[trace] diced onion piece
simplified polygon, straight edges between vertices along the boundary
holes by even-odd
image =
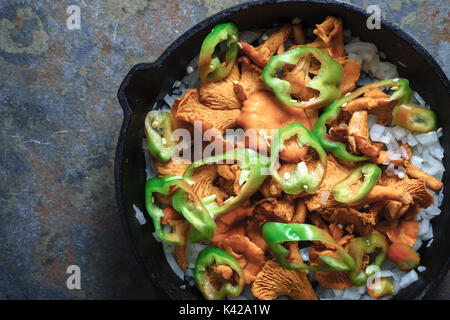
[[[329,198],[330,193],[325,191],[322,191],[321,194],[320,203],[324,205],[326,205],[327,202]]]

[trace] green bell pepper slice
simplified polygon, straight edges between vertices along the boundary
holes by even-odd
[[[432,131],[436,128],[437,122],[437,118],[435,113],[431,110],[408,103],[406,103],[397,106],[393,111],[393,123],[398,126],[402,127],[412,132],[417,133],[426,133]]]
[[[222,79],[229,75],[235,64],[238,54],[239,32],[238,28],[232,23],[223,23],[215,26],[209,34],[205,38],[201,47],[199,58],[199,73],[201,82],[214,82]],[[225,67],[223,65],[218,57],[212,58],[216,47],[219,43],[226,40],[227,40],[228,50],[225,57]]]
[[[176,142],[172,140],[172,117],[170,111],[153,110],[146,115],[145,122],[145,133],[147,140],[149,151],[153,157],[165,162],[171,159],[176,146]]]
[[[225,251],[214,247],[208,247],[199,252],[196,262],[194,272],[194,278],[199,288],[204,296],[207,300],[219,300],[223,299],[227,296],[232,297],[236,297],[240,295],[244,287],[244,273],[239,263],[229,254]],[[237,283],[234,284],[230,281],[223,283],[219,289],[215,288],[208,275],[208,267],[215,265],[225,265],[230,267],[233,271],[237,273],[238,277]]]
[[[306,46],[301,46],[272,57],[262,71],[262,78],[265,84],[271,88],[277,98],[284,104],[291,107],[302,108],[318,108],[327,105],[341,96],[341,92],[339,87],[343,78],[343,69],[341,65],[324,51],[320,49]],[[291,97],[291,85],[288,81],[277,78],[277,73],[280,68],[287,64],[293,65],[297,64],[301,57],[309,54],[313,55],[321,64],[318,74],[310,81],[305,86],[319,91],[319,96],[307,101],[297,101]]]
[[[349,271],[354,269],[355,263],[350,255],[330,236],[328,232],[309,224],[288,223],[266,222],[263,226],[263,236],[271,251],[283,267],[287,269],[305,269],[321,271]],[[321,256],[320,257],[327,265],[309,265],[305,263],[292,262],[288,260],[289,252],[282,244],[291,241],[319,241],[334,246],[337,250],[336,252],[340,258]]]
[[[393,283],[386,278],[380,278],[379,281],[378,286],[374,284],[369,288],[368,289],[368,293],[372,298],[376,299],[387,296],[393,296],[395,292],[395,289]]]
[[[296,194],[305,191],[311,194],[317,191],[323,179],[326,170],[327,156],[325,151],[316,137],[310,132],[300,123],[295,122],[279,129],[276,133],[272,141],[271,148],[271,173],[272,177],[280,186],[285,193],[292,194]],[[295,170],[290,173],[288,177],[281,177],[278,173],[276,166],[278,163],[279,154],[284,148],[284,141],[295,135],[299,146],[301,147],[305,145],[313,148],[317,153],[319,157],[319,161],[316,167],[312,172],[308,172],[305,162],[300,162],[297,166]]]
[[[394,92],[388,101],[398,100],[396,106],[409,102],[411,98],[412,92],[407,79],[398,78],[396,79],[390,79],[374,82],[366,85],[360,88],[338,100],[332,103],[319,118],[316,122],[312,130],[313,134],[317,137],[326,151],[331,153],[335,156],[346,161],[352,162],[356,162],[368,160],[369,158],[365,156],[356,156],[348,152],[344,143],[331,140],[326,137],[327,131],[326,125],[337,119],[340,112],[341,107],[350,101],[375,88],[384,87],[390,87]],[[393,115],[394,114],[396,107],[394,107]]]
[[[380,233],[375,231],[371,234],[367,236],[361,237],[356,238],[351,241],[348,247],[348,252],[353,258],[356,264],[354,270],[349,272],[348,275],[354,286],[360,286],[365,285],[370,275],[362,270],[362,264],[364,253],[370,254],[375,252],[376,249],[380,249],[380,252],[376,255],[373,263],[371,264],[381,268],[386,258],[388,250],[388,244],[386,238]]]
[[[231,210],[241,205],[246,200],[252,196],[259,188],[265,179],[269,171],[270,163],[270,159],[260,155],[255,151],[251,149],[237,149],[228,152],[199,160],[192,163],[185,171],[183,175],[184,179],[193,184],[191,178],[196,168],[205,165],[217,163],[227,163],[237,161],[242,169],[241,177],[247,178],[242,187],[239,194],[226,200],[223,205],[215,207],[210,210],[211,215],[216,216],[220,214]]]
[[[416,251],[410,246],[404,243],[392,243],[389,247],[387,255],[388,255],[389,259],[393,261],[401,271],[409,271],[416,267],[420,264],[420,258]]]
[[[375,164],[368,163],[363,165],[352,170],[348,176],[343,180],[337,183],[331,190],[333,194],[336,201],[347,204],[356,204],[361,201],[364,200],[376,184],[381,174],[382,170]],[[354,194],[349,187],[353,184],[359,181],[363,176],[364,178],[363,183]]]
[[[152,178],[147,180],[145,190],[145,201],[147,211],[153,221],[155,232],[162,241],[178,244],[183,244],[184,242],[180,236],[173,233],[168,233],[164,231],[161,223],[161,219],[164,215],[163,211],[155,202],[153,194],[157,193],[168,195],[172,186],[179,186],[172,198],[172,202],[174,209],[185,217],[190,224],[188,232],[188,239],[192,242],[206,241],[213,237],[214,232],[216,228],[216,224],[211,216],[191,187],[185,180],[178,176],[171,175],[167,175],[161,178]]]

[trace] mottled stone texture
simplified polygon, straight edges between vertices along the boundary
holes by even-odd
[[[114,189],[113,160],[122,114],[115,95],[121,80],[135,63],[152,61],[158,57],[169,44],[194,24],[214,13],[242,1],[196,0],[181,1],[145,0],[61,0],[10,1],[0,0],[0,202],[0,298],[40,299],[103,298],[150,298],[154,296],[153,289],[137,263],[124,235],[117,211]],[[384,17],[398,24],[425,46],[437,59],[448,73],[450,66],[448,60],[449,38],[448,0],[363,1],[355,0],[355,4],[363,6],[379,3]],[[80,265],[82,273],[82,290],[71,290],[66,289],[66,267],[72,264]],[[70,30],[66,27],[67,7],[73,3],[81,7],[81,30]],[[441,297],[448,297],[442,289],[436,293]]]

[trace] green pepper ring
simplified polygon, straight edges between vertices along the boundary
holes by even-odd
[[[407,79],[397,78],[378,81],[368,84],[360,88],[338,100],[332,103],[319,118],[316,122],[312,130],[313,134],[317,137],[326,151],[341,159],[352,162],[356,162],[368,160],[370,158],[363,156],[356,156],[348,152],[344,143],[330,140],[326,137],[327,129],[326,125],[333,121],[338,117],[341,107],[350,101],[375,88],[390,86],[394,92],[388,101],[398,100],[396,107],[394,107],[393,116],[398,105],[410,102],[412,92]]]
[[[382,250],[377,254],[373,263],[371,264],[377,266],[381,268],[386,258],[388,250],[388,244],[384,236],[379,233],[375,231],[371,234],[364,237],[360,237],[353,239],[350,243],[348,247],[348,252],[353,258],[356,264],[354,270],[348,273],[350,279],[355,286],[360,286],[365,285],[369,276],[361,269],[363,257],[364,253],[372,253],[378,248]]]
[[[262,78],[266,85],[271,88],[277,98],[284,104],[291,107],[302,108],[318,108],[327,105],[341,96],[341,92],[339,87],[343,77],[343,70],[342,66],[324,51],[317,48],[305,46],[301,46],[294,49],[289,50],[281,54],[271,57],[262,72]],[[276,74],[280,68],[287,64],[294,65],[298,63],[299,59],[307,54],[311,54],[320,61],[321,65],[317,75],[305,86],[319,91],[319,96],[308,101],[304,101],[300,102],[291,98],[291,85],[288,81],[277,78]]]
[[[164,162],[169,161],[172,157],[174,150],[176,146],[176,142],[172,140],[172,120],[171,113],[167,111],[154,110],[149,112],[146,116],[144,123],[145,127],[145,132],[150,153],[155,157],[160,160]],[[162,137],[155,129],[160,127],[162,131]]]
[[[232,297],[236,297],[240,295],[245,284],[243,271],[239,263],[229,254],[225,251],[215,247],[207,247],[198,253],[194,271],[194,277],[198,285],[200,290],[206,299],[211,300],[220,300],[227,296]],[[228,265],[232,270],[238,274],[239,278],[238,283],[235,285],[229,282],[224,283],[219,290],[216,290],[210,281],[208,274],[207,267],[214,263],[217,265]]]
[[[161,219],[164,215],[163,210],[154,203],[153,193],[156,192],[164,195],[168,195],[172,186],[179,186],[172,199],[172,201],[175,210],[182,214],[191,224],[188,233],[188,237],[191,242],[203,241],[208,240],[213,236],[216,226],[207,209],[202,204],[200,200],[191,187],[182,177],[171,175],[167,175],[161,178],[152,178],[147,180],[145,190],[145,201],[147,211],[153,221],[155,232],[162,241],[169,242],[175,244],[184,244],[183,238],[173,233],[169,234],[163,230],[161,223]],[[187,195],[191,196],[192,202],[187,199]]]
[[[368,163],[363,165],[352,170],[348,176],[344,179],[336,184],[331,190],[333,194],[336,201],[347,204],[356,204],[361,201],[364,200],[376,184],[380,175],[382,171],[376,164]],[[356,193],[357,194],[352,194],[351,190],[347,187],[360,180],[363,175],[365,179]]]
[[[355,263],[353,259],[327,232],[312,225],[308,224],[290,223],[266,222],[263,226],[263,236],[271,251],[283,267],[287,269],[305,269],[321,271],[349,271],[354,269]],[[288,260],[289,251],[281,244],[292,241],[319,241],[333,246],[337,249],[337,253],[340,258],[338,259],[333,257],[323,256],[319,257],[328,265],[309,265],[305,263],[292,262]]]
[[[416,133],[426,133],[436,129],[437,119],[436,115],[433,111],[408,103],[397,105],[397,107],[393,110],[393,123],[410,131]]]
[[[271,145],[271,173],[272,177],[280,186],[285,193],[292,194],[297,194],[306,190],[309,193],[314,193],[319,187],[323,179],[326,170],[327,160],[327,156],[318,139],[300,123],[294,122],[278,130],[273,139]],[[300,171],[296,169],[290,175],[288,179],[280,176],[275,167],[276,167],[279,152],[285,140],[289,139],[296,134],[299,146],[307,145],[315,149],[319,156],[319,161],[317,166],[313,173],[309,173],[305,175],[301,175]]]
[[[240,162],[241,167],[245,166],[249,171],[249,176],[238,195],[234,197],[227,199],[223,205],[210,210],[211,215],[215,216],[233,209],[241,205],[242,203],[256,192],[264,181],[269,170],[270,163],[270,159],[259,155],[257,152],[251,149],[237,149],[228,152],[199,160],[192,163],[185,171],[183,175],[184,179],[190,182],[195,169],[201,166],[215,163],[227,160]]]
[[[232,23],[223,23],[215,26],[209,34],[205,38],[201,47],[199,58],[199,73],[201,82],[211,82],[218,81],[226,77],[231,71],[236,61],[238,53],[239,31],[237,27]],[[226,54],[225,61],[226,64],[224,68],[218,57],[212,58],[212,56],[217,45],[221,42],[227,40],[227,42],[229,49]]]

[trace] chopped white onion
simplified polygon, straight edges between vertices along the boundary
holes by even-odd
[[[381,138],[384,131],[386,127],[376,124],[374,124],[371,128],[369,133],[370,135],[370,139],[373,141],[380,141]]]
[[[407,137],[408,141],[408,145],[411,145],[409,146],[414,147],[418,142],[414,135],[410,133],[408,133]]]
[[[416,271],[414,270],[412,270],[409,272],[401,278],[400,283],[400,288],[404,288],[408,286],[418,280],[418,275]]]
[[[401,140],[404,137],[408,135],[406,134],[410,133],[405,129],[401,127],[397,126],[396,126],[392,128],[392,131],[394,136],[397,140]]]
[[[409,156],[407,152],[405,147],[403,145],[399,148],[401,153],[402,157],[403,158],[407,160],[409,160]]]
[[[166,242],[162,242],[162,245],[163,249],[166,259],[167,262],[176,275],[182,280],[184,280],[184,271],[180,267],[176,261],[174,257],[174,246],[171,244]]]
[[[417,251],[422,245],[422,240],[419,238],[417,238],[417,239],[413,246],[413,249]]]
[[[370,130],[372,128],[375,123],[376,125],[377,120],[377,116],[372,114],[369,114],[368,117],[368,126]]]
[[[424,266],[418,266],[417,269],[419,272],[423,272],[426,271],[427,268]]]
[[[323,191],[321,193],[320,203],[324,205],[326,205],[327,202],[329,198],[330,194],[329,192]]]
[[[430,152],[433,156],[439,160],[442,160],[444,156],[444,148],[440,145],[441,144],[437,141],[428,146],[428,148]]]
[[[394,174],[395,168],[394,164],[390,163],[388,167],[387,167],[385,171],[388,176],[390,176]]]
[[[436,131],[431,131],[431,132],[423,134],[420,134],[416,135],[417,140],[422,144],[424,145],[428,145],[438,141],[438,139]]]
[[[144,216],[142,211],[135,205],[133,203],[133,208],[135,212],[135,216],[138,221],[138,222],[140,225],[144,225],[146,222],[146,220]]]
[[[303,260],[303,261],[307,261],[309,260],[309,256],[311,248],[312,247],[305,247],[307,248],[303,248],[299,250],[301,256]]]
[[[416,167],[421,167],[423,160],[421,157],[415,156],[413,155],[411,158],[411,160],[412,164]]]

